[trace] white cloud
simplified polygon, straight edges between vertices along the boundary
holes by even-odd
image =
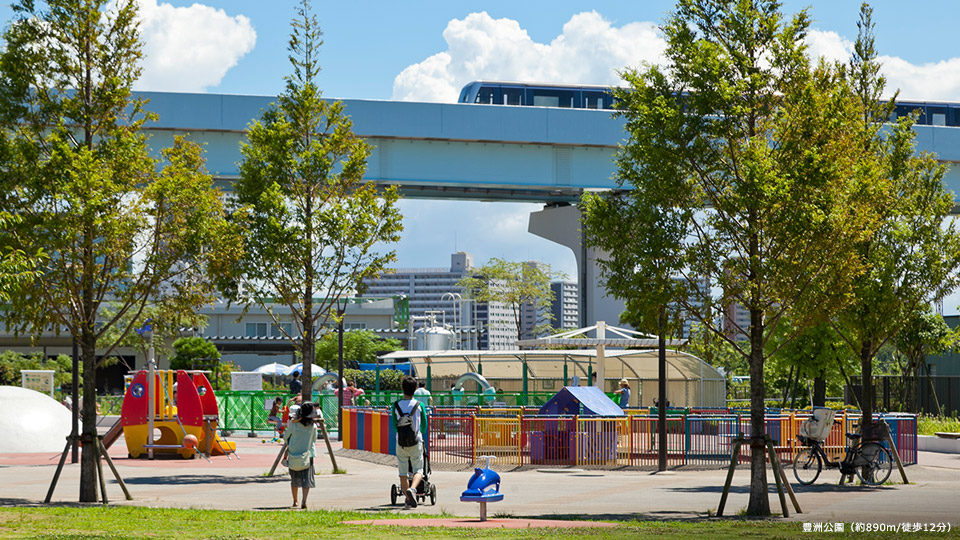
[[[451,20],[442,34],[449,48],[405,69],[394,80],[393,99],[424,101],[455,101],[463,85],[473,80],[513,80],[614,85],[621,81],[616,71],[628,66],[638,66],[643,62],[658,62],[665,45],[654,22],[630,23],[617,28],[595,11],[574,14],[563,27],[562,33],[547,44],[534,42],[516,20],[508,19],[494,19],[484,12],[470,14],[464,18]]]
[[[474,80],[507,80],[615,85],[621,82],[616,72],[626,67],[639,67],[643,62],[661,63],[665,44],[654,22],[632,22],[616,28],[595,11],[574,14],[563,27],[561,34],[548,43],[534,42],[518,21],[506,18],[494,19],[485,12],[472,13],[461,19],[451,19],[443,33],[448,49],[404,69],[394,80],[393,100],[448,102],[455,101],[463,85]],[[899,57],[884,56],[879,58],[887,82],[888,96],[900,88],[902,98],[912,99],[960,101],[960,57],[917,66]],[[810,29],[806,40],[810,54],[814,58],[822,56],[831,61],[847,62],[853,50],[853,41],[835,32]]]
[[[887,79],[885,96],[890,97],[899,88],[900,99],[933,101],[937,100],[960,101],[960,58],[953,58],[931,63],[916,65],[896,56],[880,56],[881,72]],[[833,32],[825,32],[813,30],[808,33],[807,43],[812,57],[822,56],[832,61],[848,62],[852,54],[854,42]]]
[[[912,64],[898,57],[883,56],[878,59],[882,64],[882,71],[887,78],[888,95],[900,88],[899,100],[917,100],[932,101],[937,100],[960,101],[960,58],[953,58],[934,63],[928,63],[920,65]]]
[[[159,3],[155,0],[138,0],[141,20],[141,38],[144,43],[143,73],[135,88],[141,90],[192,92],[202,92],[210,87],[218,85],[228,70],[237,64],[240,58],[252,50],[256,41],[256,33],[249,18],[242,15],[230,16],[223,10],[200,4],[194,4],[188,7],[175,7],[167,3]]]
[[[853,49],[853,42],[832,31],[822,31],[814,29],[808,32],[806,43],[808,47],[808,52],[813,59],[822,56],[829,61],[836,61],[845,63],[850,59]]]

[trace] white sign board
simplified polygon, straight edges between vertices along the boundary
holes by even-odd
[[[231,372],[231,387],[232,391],[262,391],[262,374],[258,372]]]
[[[34,390],[43,393],[48,393],[52,399],[54,396],[54,375],[55,371],[51,370],[21,370],[22,382],[22,387]]]

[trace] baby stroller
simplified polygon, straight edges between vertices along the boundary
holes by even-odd
[[[416,496],[418,504],[424,504],[428,496],[432,505],[436,505],[437,489],[435,485],[431,483],[429,479],[431,472],[428,452],[425,446],[423,458],[424,464],[424,472],[420,483],[417,488],[417,492]],[[391,505],[396,505],[398,500],[404,500],[405,496],[402,491],[399,485],[393,484],[390,491],[390,495]],[[411,482],[413,477],[412,471],[408,471],[408,477]]]

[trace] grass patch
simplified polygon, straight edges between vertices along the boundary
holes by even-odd
[[[960,433],[960,418],[954,417],[940,417],[932,415],[920,415],[917,419],[918,435],[934,435],[938,432]]]
[[[503,529],[405,528],[343,525],[342,520],[411,517],[417,514],[384,512],[271,510],[267,511],[230,511],[183,509],[162,509],[126,506],[107,507],[93,506],[81,507],[80,506],[0,508],[0,538],[31,538],[47,540],[102,539],[251,539],[278,540],[324,538],[363,540],[410,538],[419,539],[552,539],[558,536],[588,540],[604,540],[648,538],[695,538],[699,540],[736,538],[773,538],[790,539],[803,536],[802,523],[776,520],[710,519],[690,521],[620,521],[615,529],[529,529],[511,530]],[[858,537],[863,535],[831,533],[830,538]],[[894,536],[873,534],[870,538],[885,538]]]

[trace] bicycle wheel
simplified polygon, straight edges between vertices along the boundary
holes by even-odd
[[[888,479],[891,473],[893,460],[889,451],[881,445],[875,442],[866,442],[860,446],[859,451],[861,459],[856,463],[865,463],[856,467],[856,473],[862,483],[870,485],[881,485]]]
[[[814,451],[813,447],[803,447],[795,457],[793,463],[793,468],[794,474],[798,482],[803,485],[810,485],[818,478],[822,469],[822,460],[818,453]]]

